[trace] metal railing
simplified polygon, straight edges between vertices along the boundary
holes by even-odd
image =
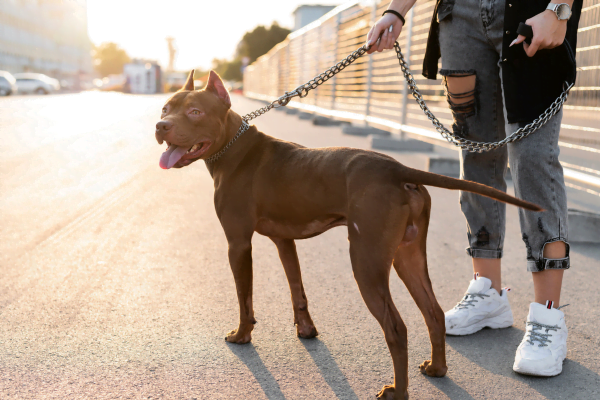
[[[295,88],[331,66],[362,45],[371,26],[387,7],[390,1],[384,0],[369,5],[358,1],[351,1],[336,8],[318,20],[290,34],[284,41],[246,68],[244,75],[244,93],[247,97],[270,101]],[[387,51],[362,57],[338,75],[321,86],[305,98],[290,102],[288,106],[300,108],[306,111],[341,119],[373,125],[392,131],[419,135],[422,140],[438,142],[441,137],[432,129],[428,119],[412,99],[398,65],[395,52]],[[576,83],[565,106],[561,130],[561,143],[583,148],[589,145],[600,145],[600,0],[584,0],[578,32],[577,57],[578,73]],[[398,40],[411,67],[420,90],[429,106],[443,124],[449,126],[453,122],[440,81],[427,80],[420,75],[435,0],[418,1],[406,18],[407,22]]]

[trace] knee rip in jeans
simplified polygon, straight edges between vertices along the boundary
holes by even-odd
[[[453,127],[454,133],[463,136],[468,133],[466,122],[467,118],[477,113],[477,101],[476,74],[474,70],[446,70],[442,69],[440,73],[443,77],[443,83],[447,97],[448,102],[453,115],[454,121]]]

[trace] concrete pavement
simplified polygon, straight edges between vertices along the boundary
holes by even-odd
[[[157,164],[164,147],[155,143],[153,129],[166,96],[133,96],[111,93],[84,93],[63,96],[0,98],[0,216],[0,398],[15,399],[332,399],[372,399],[377,391],[392,380],[391,359],[379,327],[362,302],[351,273],[345,228],[336,228],[316,238],[297,242],[310,311],[320,334],[316,340],[300,340],[295,335],[289,289],[273,243],[257,234],[253,240],[255,329],[252,344],[241,346],[225,343],[224,334],[237,326],[238,310],[233,279],[229,270],[225,237],[214,212],[212,181],[201,161],[181,170],[162,171]],[[572,269],[566,273],[563,296],[569,331],[569,351],[563,374],[552,379],[524,377],[511,372],[514,352],[522,337],[533,284],[525,268],[525,256],[515,207],[508,207],[503,283],[510,287],[515,326],[502,330],[485,330],[469,337],[448,338],[449,375],[438,380],[420,375],[417,365],[429,356],[429,341],[423,318],[395,273],[390,281],[394,300],[409,330],[409,392],[412,399],[586,399],[600,397],[600,322],[598,279],[600,249],[579,244],[572,247]],[[428,244],[429,269],[436,295],[444,310],[453,306],[461,297],[471,276],[464,227],[456,193],[432,188],[433,207]],[[254,121],[263,132],[314,147],[341,145],[368,148],[368,138],[343,136],[340,127],[319,127],[282,112],[272,111]],[[422,154],[395,154],[402,163],[423,169],[427,157]],[[261,104],[235,96],[233,108],[241,113],[255,110]]]

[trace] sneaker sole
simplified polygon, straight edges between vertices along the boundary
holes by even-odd
[[[492,318],[483,320],[471,325],[465,327],[449,329],[445,330],[447,335],[458,336],[469,335],[477,332],[486,327],[493,329],[500,329],[510,327],[514,324],[512,312],[510,309],[508,311],[502,314]]]
[[[564,358],[559,364],[558,362],[555,367],[540,371],[538,370],[530,370],[526,368],[520,368],[514,365],[513,366],[513,371],[523,375],[537,376],[546,377],[551,377],[556,376],[562,373],[562,367],[564,362]]]

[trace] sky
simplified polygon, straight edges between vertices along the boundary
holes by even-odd
[[[171,36],[175,38],[175,45],[178,50],[175,62],[175,70],[187,70],[198,67],[210,68],[213,58],[231,58],[239,41],[245,32],[249,31],[260,25],[270,26],[273,21],[277,21],[280,25],[291,29],[293,25],[292,13],[300,4],[319,4],[336,5],[344,3],[344,0],[325,0],[321,2],[306,0],[228,0],[179,0],[159,1],[137,0],[88,0],[88,30],[91,41],[95,44],[109,41],[114,42],[126,50],[130,57],[156,60],[163,66],[168,66],[168,51],[166,37]]]

